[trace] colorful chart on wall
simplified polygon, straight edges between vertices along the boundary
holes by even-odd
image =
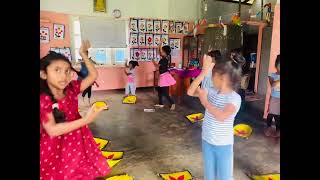
[[[161,21],[159,20],[154,20],[154,33],[159,34],[161,33]]]
[[[147,59],[147,49],[142,49],[141,52],[140,60],[142,61],[146,61]]]
[[[40,27],[40,43],[49,43],[50,39],[50,35],[49,28],[47,27]]]
[[[169,45],[172,51],[173,49],[174,51],[175,39],[170,39],[169,41]]]
[[[174,49],[176,50],[180,50],[181,42],[181,40],[179,39],[174,39]]]
[[[138,49],[134,49],[134,59],[138,61],[139,59],[140,61],[140,50]]]
[[[169,24],[169,33],[175,33],[175,25],[174,21],[170,21]]]
[[[236,124],[238,125],[234,126],[234,135],[244,138],[249,138],[249,137],[252,133],[252,127],[248,125],[244,124]]]
[[[148,20],[146,21],[147,31],[149,33],[153,33],[154,31],[153,24],[153,20]]]
[[[168,173],[163,173],[159,174],[160,178],[162,178],[164,180],[191,180],[193,178],[190,172],[188,171],[180,171],[182,172]]]
[[[122,159],[124,152],[120,151],[116,152],[102,151],[102,155],[107,159],[117,160]]]
[[[154,35],[153,40],[154,38],[154,44],[153,42],[154,46],[159,46],[161,41],[161,35]]]
[[[163,20],[162,23],[162,33],[167,34],[169,33],[169,21],[165,20]]]
[[[99,147],[100,150],[104,148],[109,142],[108,140],[100,138],[94,137],[94,139],[96,143]]]
[[[138,20],[134,19],[131,19],[130,22],[130,32],[137,33],[138,33]]]
[[[138,39],[139,46],[145,46],[146,45],[145,42],[145,34],[141,33],[140,32],[138,37],[140,38],[138,38],[139,40]]]
[[[118,164],[121,160],[122,159],[116,160],[108,159],[107,162],[110,168],[111,168]]]
[[[154,57],[153,52],[155,50],[151,49],[148,49],[147,59],[148,61],[152,61]]]
[[[153,34],[146,34],[146,45],[150,47],[154,46],[153,45]]]
[[[161,39],[163,43],[162,42],[162,46],[169,45],[169,36],[167,35],[161,35]]]
[[[55,47],[51,47],[50,50],[51,51],[58,53],[60,53],[60,48]]]
[[[127,174],[123,175],[119,175],[110,177],[105,180],[134,180],[133,176],[130,176]]]
[[[65,26],[62,24],[53,24],[54,35],[54,39],[61,40],[63,40],[65,37]]]
[[[176,32],[178,34],[184,33],[183,32],[183,23],[181,22],[175,22]]]
[[[134,49],[130,49],[130,60],[134,60],[135,59],[134,54]]]
[[[280,174],[269,174],[265,175],[253,175],[252,178],[254,180],[280,180]]]
[[[143,19],[139,19],[138,22],[138,28],[139,32],[143,32],[142,33],[146,32],[146,21]]]
[[[66,57],[71,61],[72,60],[71,49],[68,47],[64,47],[66,48],[60,48],[60,53],[64,55]]]
[[[138,44],[138,34],[136,33],[131,33],[130,36],[130,45],[133,46],[137,46]]]
[[[203,121],[204,117],[204,114],[202,113],[196,113],[188,115],[186,117],[191,123],[200,122],[198,121]]]
[[[188,34],[189,30],[189,23],[188,22],[184,22],[183,27],[183,32],[184,34]]]

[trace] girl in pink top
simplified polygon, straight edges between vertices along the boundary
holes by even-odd
[[[139,65],[137,61],[129,61],[129,65],[125,67],[129,68],[124,70],[126,71],[124,71],[127,76],[127,84],[125,88],[125,97],[129,96],[130,95],[136,96],[134,95],[136,95],[135,90],[136,92],[135,75],[135,67]]]
[[[81,117],[78,111],[78,94],[93,84],[98,75],[97,71],[92,64],[85,53],[90,46],[89,42],[87,41],[82,43],[80,50],[80,54],[84,60],[89,72],[88,76],[81,81],[72,80],[73,69],[69,60],[61,54],[51,52],[40,60],[40,153],[40,180],[93,180],[97,177],[103,177],[110,173],[110,169],[106,161],[94,140],[91,132],[88,126],[105,107],[97,108],[94,106],[88,111],[85,117]]]

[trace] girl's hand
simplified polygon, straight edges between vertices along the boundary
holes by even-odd
[[[79,53],[81,57],[87,56],[87,52],[88,50],[91,46],[89,41],[88,40],[84,40],[83,42],[82,40],[82,43],[80,47]]]
[[[206,73],[210,70],[212,69],[215,64],[213,62],[212,57],[209,56],[205,54],[203,60],[203,68],[202,66],[203,71],[207,72]]]
[[[108,108],[107,106],[105,107],[103,107],[97,108],[94,104],[89,110],[86,115],[85,118],[85,119],[88,124],[94,121],[99,114],[104,110]]]

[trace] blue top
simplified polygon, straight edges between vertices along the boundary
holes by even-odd
[[[81,62],[81,68],[79,73],[80,73],[78,77],[78,80],[81,80],[87,77],[89,73],[87,68],[84,62]]]
[[[272,87],[271,92],[271,96],[273,97],[280,98],[280,88]],[[274,73],[272,73],[268,76],[271,77],[273,80],[274,81],[280,80],[280,74]]]

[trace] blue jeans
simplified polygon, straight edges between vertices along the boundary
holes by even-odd
[[[204,180],[233,180],[233,145],[216,146],[209,143],[204,140],[202,140],[202,148],[204,164]]]
[[[136,93],[135,95],[136,90],[136,86],[135,83],[127,83],[126,87],[125,88],[125,95],[134,95],[135,97]]]

